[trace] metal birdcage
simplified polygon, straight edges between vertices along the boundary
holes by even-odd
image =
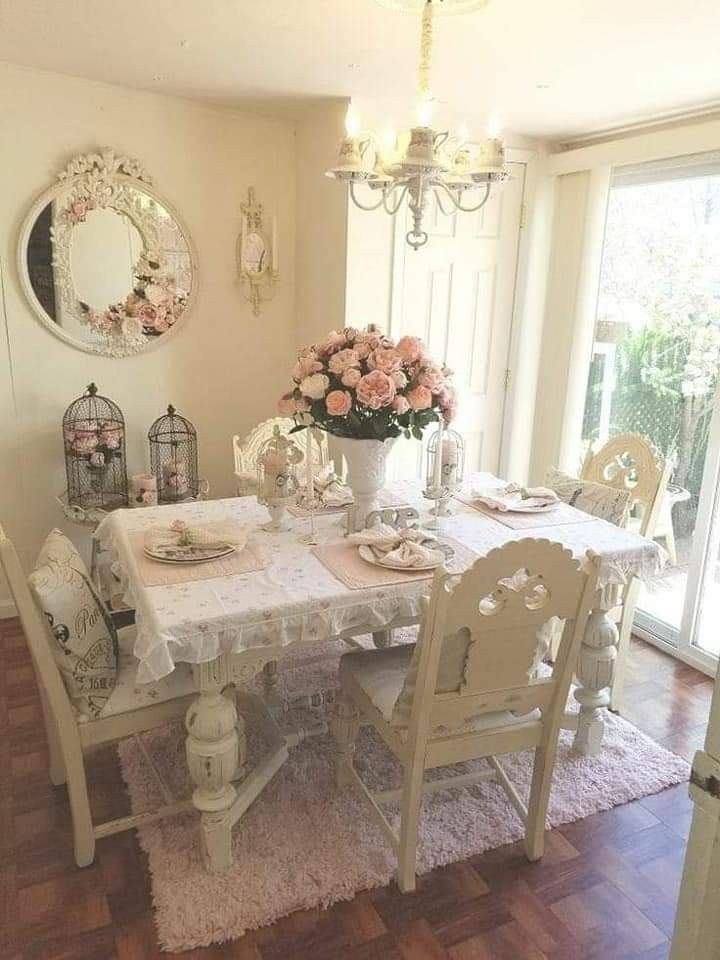
[[[158,500],[162,503],[173,503],[198,497],[199,490],[197,436],[196,429],[190,421],[178,414],[173,406],[168,405],[167,414],[160,417],[151,425],[148,434],[151,470],[157,480]]]
[[[125,422],[119,407],[112,400],[98,394],[96,384],[90,383],[85,394],[73,401],[63,415],[63,436],[67,482],[67,502],[85,509],[94,508],[110,510],[127,505],[128,496],[125,445]]]

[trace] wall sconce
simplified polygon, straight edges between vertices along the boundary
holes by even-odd
[[[254,316],[259,316],[261,304],[271,299],[274,294],[274,289],[279,277],[277,241],[277,218],[273,216],[271,237],[264,230],[262,221],[263,205],[256,201],[254,187],[249,187],[247,201],[240,204],[243,215],[241,234],[238,243],[238,264],[240,278],[245,287],[244,292],[245,299],[252,303]]]

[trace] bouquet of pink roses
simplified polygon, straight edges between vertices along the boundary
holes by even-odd
[[[432,360],[425,352],[424,344],[417,337],[403,336],[397,343],[372,327],[362,331],[349,327],[339,332],[333,330],[324,341],[301,349],[292,374],[295,387],[281,398],[278,406],[280,414],[295,418],[297,430],[313,420],[315,425],[339,437],[380,440],[400,436],[420,438],[427,425],[442,418],[448,424],[455,415],[456,401],[450,370]]]

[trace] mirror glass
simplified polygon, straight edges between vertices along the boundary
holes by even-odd
[[[264,239],[262,235],[254,230],[245,235],[243,246],[243,269],[250,273],[262,274],[266,268],[267,247]]]
[[[170,331],[185,312],[193,285],[192,253],[181,228],[168,209],[151,194],[125,178],[122,183],[96,195],[60,184],[53,199],[41,208],[29,228],[25,253],[26,279],[45,320],[87,350],[118,355],[135,352]]]

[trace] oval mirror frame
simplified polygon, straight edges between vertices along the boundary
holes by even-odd
[[[32,204],[21,226],[17,251],[17,267],[22,289],[33,312],[43,326],[68,345],[91,354],[119,358],[138,354],[168,341],[186,321],[193,308],[197,296],[198,280],[198,263],[195,248],[189,231],[175,207],[155,190],[151,179],[139,161],[116,153],[110,148],[104,148],[98,152],[78,155],[57,175],[57,180],[41,193]],[[33,229],[40,215],[48,205],[76,190],[101,197],[100,206],[116,209],[113,203],[116,196],[126,193],[129,187],[145,195],[165,210],[172,219],[187,249],[190,274],[189,289],[183,299],[182,311],[173,324],[158,336],[127,339],[123,336],[107,337],[106,342],[85,341],[63,329],[48,313],[38,298],[31,279],[28,264],[28,247]],[[70,249],[66,251],[67,263],[64,267],[66,273],[70,271]],[[143,236],[144,252],[148,252],[147,237]],[[128,211],[118,208],[116,212],[128,216]],[[142,232],[137,222],[130,217],[137,228]]]

